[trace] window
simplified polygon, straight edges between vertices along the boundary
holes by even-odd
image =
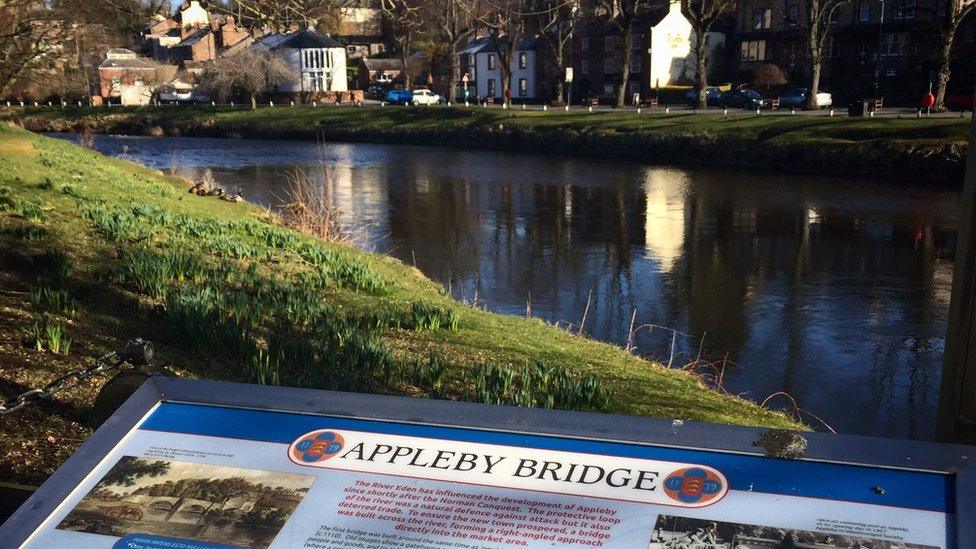
[[[589,74],[589,61],[587,60],[582,60],[580,70],[581,74],[585,75]]]
[[[828,35],[825,37],[822,54],[824,58],[830,58],[834,57],[834,39],[833,35]]]
[[[586,52],[590,51],[589,50],[589,41],[590,41],[589,37],[585,37],[581,38],[580,47],[581,45],[581,51]]]
[[[909,41],[909,33],[905,32],[897,33],[883,33],[881,39],[881,56],[903,56],[907,54]]]
[[[969,70],[968,79],[970,86],[976,86],[976,62],[971,62],[969,66]]]
[[[629,85],[629,91],[631,95],[639,94],[641,91],[641,83],[639,82],[630,82]]]
[[[787,14],[787,23],[788,27],[794,28],[798,26],[799,12],[799,6],[795,4],[788,5]]]
[[[468,54],[468,62],[469,66],[473,66],[476,64],[475,55],[476,54],[470,53],[472,54]]]
[[[606,83],[603,87],[603,95],[606,96],[611,96],[615,95],[614,88],[613,84]]]
[[[893,16],[897,19],[915,19],[917,12],[917,0],[899,0],[896,4],[895,15]]]
[[[642,45],[643,36],[639,34],[632,36],[632,49],[641,49]]]
[[[886,77],[893,77],[897,76],[897,71],[893,68],[888,68],[886,71]]]
[[[758,30],[763,29],[767,29],[771,27],[771,9],[767,8],[768,9],[756,9],[753,13],[753,29]]]
[[[613,58],[605,58],[604,61],[604,74],[613,74],[617,72],[619,68],[617,61]]]
[[[488,79],[487,84],[487,96],[491,97],[495,97],[496,91],[495,79]]]
[[[527,97],[527,79],[521,77],[518,82],[518,95],[521,97]]]
[[[741,61],[760,61],[766,59],[766,40],[756,40],[754,41],[743,41],[741,45]]]
[[[839,22],[840,11],[839,8],[840,4],[838,4],[833,7],[829,13],[829,24],[835,24]]]
[[[526,69],[528,65],[528,58],[526,52],[519,52],[518,61],[518,65],[519,69]]]
[[[642,56],[636,55],[631,58],[630,69],[631,73],[640,73],[642,69]]]
[[[859,5],[858,18],[859,22],[870,22],[870,17],[871,11],[870,0],[861,0]]]
[[[608,36],[604,38],[604,49],[606,50],[610,50],[614,49],[615,45],[615,37],[611,36]]]
[[[494,70],[496,67],[495,54],[488,54],[487,64],[488,70]]]

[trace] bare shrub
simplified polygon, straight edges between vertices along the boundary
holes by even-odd
[[[350,243],[350,236],[341,229],[341,211],[333,199],[331,182],[327,167],[323,163],[320,167],[322,175],[321,182],[315,177],[315,173],[308,169],[297,167],[288,176],[288,184],[286,190],[286,202],[281,207],[281,219],[284,224],[300,232],[334,243]]]

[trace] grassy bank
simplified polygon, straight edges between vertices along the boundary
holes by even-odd
[[[183,376],[535,406],[544,406],[725,423],[795,428],[803,426],[780,414],[706,388],[694,377],[633,356],[618,348],[560,331],[537,320],[488,313],[452,301],[437,284],[392,258],[319,241],[280,226],[270,214],[255,207],[187,193],[185,182],[122,160],[111,159],[71,144],[0,126],[0,389],[4,398],[41,385],[136,336],[153,340],[158,362]],[[91,431],[85,422],[99,383],[89,382],[34,407],[0,418],[0,480],[40,483]]]
[[[608,111],[593,112],[485,109],[481,108],[327,107],[267,107],[252,111],[241,108],[28,108],[0,108],[0,118],[15,121],[34,131],[54,131],[197,136],[311,139],[433,144],[625,158],[664,163],[721,165],[802,172],[906,178],[954,184],[961,182],[969,136],[969,119],[947,118],[868,118],[745,114],[665,114],[659,110],[644,113]]]

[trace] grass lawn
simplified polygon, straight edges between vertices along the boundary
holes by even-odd
[[[60,373],[83,365],[131,337],[144,337],[155,342],[158,364],[190,377],[587,410],[769,427],[805,428],[786,416],[704,387],[696,377],[632,356],[621,349],[561,331],[538,320],[483,312],[451,300],[439,286],[393,258],[315,240],[278,225],[275,218],[259,208],[186,193],[186,183],[143,167],[11,127],[0,127],[0,356],[0,389],[5,397],[44,384]],[[0,480],[39,483],[91,432],[85,421],[99,383],[87,383],[40,405],[0,419]]]
[[[731,110],[729,116],[681,112],[665,115],[661,109],[641,113],[601,110],[589,114],[578,108],[568,112],[557,109],[548,111],[470,107],[437,108],[419,107],[325,107],[295,106],[261,107],[254,111],[241,107],[172,107],[69,107],[65,109],[37,107],[0,109],[0,119],[20,119],[24,118],[80,120],[85,118],[165,123],[192,122],[233,126],[261,125],[270,128],[318,128],[334,131],[371,129],[408,131],[434,128],[492,130],[500,124],[539,131],[563,130],[574,132],[606,134],[637,133],[731,137],[753,140],[841,142],[855,143],[882,139],[916,144],[943,143],[966,145],[969,139],[970,123],[968,118],[851,118],[846,116],[791,116],[783,112],[761,116]]]

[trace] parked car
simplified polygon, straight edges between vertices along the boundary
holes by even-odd
[[[950,94],[946,101],[947,107],[953,110],[968,111],[972,111],[974,107],[974,94],[972,89],[958,89]]]
[[[368,89],[365,96],[369,99],[378,100],[383,100],[387,95],[391,87],[378,84],[372,84]]]
[[[748,89],[737,89],[722,93],[718,104],[723,107],[727,107],[749,109],[755,109],[765,107],[765,102],[760,94],[754,90]]]
[[[413,94],[412,103],[414,105],[428,105],[439,104],[444,101],[442,97],[435,93],[427,89],[416,89],[411,93]]]
[[[395,104],[410,105],[413,101],[413,91],[402,89],[393,89],[388,92],[386,96],[386,100],[388,103]]]
[[[780,108],[806,108],[809,95],[809,88],[794,88],[779,98],[779,102]],[[832,106],[832,94],[825,92],[819,92],[816,96],[816,106],[819,108],[826,108]]]
[[[716,87],[708,86],[706,90],[706,100],[708,106],[717,106],[721,100],[722,92]],[[697,107],[697,96],[696,91],[693,86],[686,94],[686,101],[689,106],[693,107]]]
[[[163,92],[159,94],[158,98],[161,103],[178,104],[203,104],[210,103],[211,99],[207,95],[197,92],[183,92],[172,91],[168,92]]]

